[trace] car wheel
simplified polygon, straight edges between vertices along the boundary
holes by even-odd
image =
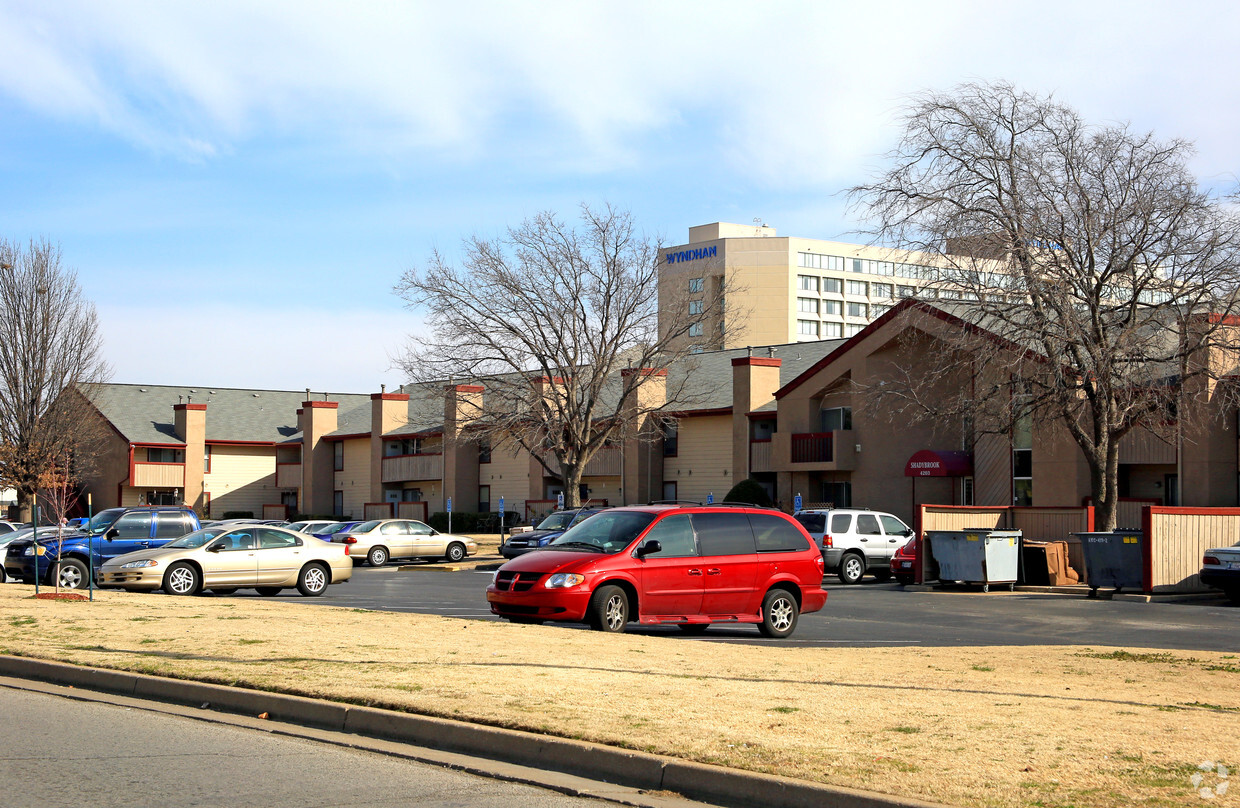
[[[193,595],[198,591],[201,583],[197,570],[189,563],[181,562],[172,565],[164,577],[163,588],[168,594],[180,596]]]
[[[687,634],[704,634],[711,625],[710,623],[685,623],[683,624],[678,624],[678,628],[683,632]]]
[[[911,575],[896,575],[895,578],[898,583],[905,586],[911,585],[915,583],[915,576]]]
[[[466,548],[462,544],[454,542],[448,546],[446,553],[446,558],[451,562],[458,562],[466,557]]]
[[[1240,605],[1240,587],[1229,587],[1223,591],[1233,605]]]
[[[261,596],[269,597],[277,595],[282,591],[282,587],[273,587],[265,586],[263,587],[257,587],[256,590]]]
[[[593,629],[611,633],[619,633],[624,631],[629,618],[629,605],[627,596],[622,588],[609,584],[596,590],[591,599],[589,609],[590,623]]]
[[[876,580],[880,582],[884,582],[889,581],[892,577],[892,573],[890,569],[879,568],[872,571],[872,573]]]
[[[866,566],[864,560],[861,556],[854,553],[849,553],[844,555],[840,562],[838,576],[842,583],[848,585],[856,584],[861,578],[865,571]]]
[[[388,559],[388,552],[386,548],[381,546],[376,546],[371,549],[367,556],[367,562],[374,567],[380,567],[385,565]]]
[[[0,584],[7,583],[8,579],[7,575],[4,570],[2,566],[0,566]]]
[[[761,632],[764,636],[772,638],[783,638],[789,636],[795,628],[799,617],[799,608],[793,595],[783,589],[773,589],[765,596],[762,609],[763,615],[763,621],[759,626]]]
[[[213,588],[210,590],[213,594],[222,595],[230,595],[236,593],[239,589],[235,587],[230,587],[228,588]]]
[[[298,579],[297,588],[303,596],[311,597],[321,595],[329,584],[329,573],[321,564],[313,563],[307,565],[302,569]]]
[[[69,558],[58,562],[53,573],[54,579],[62,589],[79,589],[86,588],[89,579],[87,567],[83,562],[75,558]]]

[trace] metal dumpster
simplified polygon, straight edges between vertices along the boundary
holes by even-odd
[[[1090,596],[1095,598],[1099,587],[1114,587],[1116,593],[1125,588],[1139,590],[1143,589],[1143,556],[1144,536],[1143,531],[1124,529],[1111,532],[1081,532],[1072,534],[1080,539],[1085,565],[1085,579],[1091,589]]]
[[[1013,590],[1018,577],[1021,531],[978,529],[958,531],[927,531],[926,536],[930,543],[932,556],[939,566],[939,579],[944,582],[953,581],[982,584],[984,592],[988,592],[991,584],[1007,584],[1009,590]]]

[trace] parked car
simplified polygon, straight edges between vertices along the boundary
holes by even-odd
[[[897,549],[913,536],[913,531],[898,518],[888,513],[857,509],[837,509],[800,510],[794,516],[820,547],[827,572],[836,573],[843,584],[856,584],[867,571],[879,580],[888,580],[892,574],[890,562]]]
[[[631,620],[644,624],[674,624],[687,631],[701,631],[716,622],[757,624],[766,637],[786,637],[794,631],[800,613],[821,610],[828,595],[822,588],[823,557],[801,525],[779,511],[745,506],[698,506],[652,505],[610,509],[573,526],[544,549],[507,562],[497,572],[486,593],[492,612],[518,624],[551,621],[586,622],[599,631],[622,632]]]
[[[570,527],[600,512],[600,508],[580,508],[578,509],[554,512],[545,518],[531,531],[514,534],[506,541],[501,549],[501,554],[506,558],[510,559],[547,546],[551,541],[561,535]]]
[[[21,528],[22,524],[6,521],[0,521],[0,535],[11,533]]]
[[[424,558],[434,561],[442,559],[457,561],[477,553],[477,543],[467,537],[440,533],[424,523],[415,520],[393,519],[367,521],[333,535],[332,542],[346,544],[348,555],[359,563],[363,560],[373,566],[382,566],[393,558]]]
[[[316,531],[312,531],[313,535],[326,541],[330,541],[332,536],[361,524],[361,521],[342,521],[329,524]]]
[[[1240,605],[1240,541],[1232,546],[1207,550],[1203,557],[1203,563],[1199,575],[1203,584],[1222,590],[1233,604]]]
[[[6,553],[7,545],[13,541],[26,538],[31,534],[33,528],[25,527],[22,527],[6,533],[0,534],[0,558]],[[0,567],[0,583],[5,583],[10,579],[1,564]]]
[[[4,566],[8,575],[28,583],[34,582],[37,573],[40,582],[51,583],[56,580],[61,588],[74,589],[87,587],[92,546],[94,567],[98,569],[104,562],[119,555],[143,549],[159,547],[200,527],[197,517],[192,509],[184,507],[149,507],[109,508],[93,516],[84,530],[62,533],[58,540],[55,527],[39,527],[37,536],[10,543],[4,557]]]
[[[312,535],[334,523],[328,520],[304,520],[302,521],[292,522],[284,525],[287,529]]]
[[[161,547],[118,556],[104,563],[98,574],[100,585],[121,587],[127,590],[161,590],[172,595],[192,595],[205,588],[216,594],[231,594],[242,588],[253,588],[265,596],[278,594],[283,588],[295,586],[305,596],[320,596],[330,584],[346,582],[352,575],[353,566],[343,548],[302,533],[265,525],[243,525],[232,527],[215,527],[198,530]]]

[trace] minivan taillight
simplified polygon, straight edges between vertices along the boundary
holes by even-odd
[[[828,549],[833,548],[833,537],[829,534],[824,534],[823,538],[822,543],[823,548]]]

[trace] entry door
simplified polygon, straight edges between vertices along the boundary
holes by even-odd
[[[218,551],[210,552],[204,564],[204,587],[239,587],[254,586],[257,581],[257,544],[254,528],[244,528],[231,531],[214,539],[209,547],[219,547]]]

